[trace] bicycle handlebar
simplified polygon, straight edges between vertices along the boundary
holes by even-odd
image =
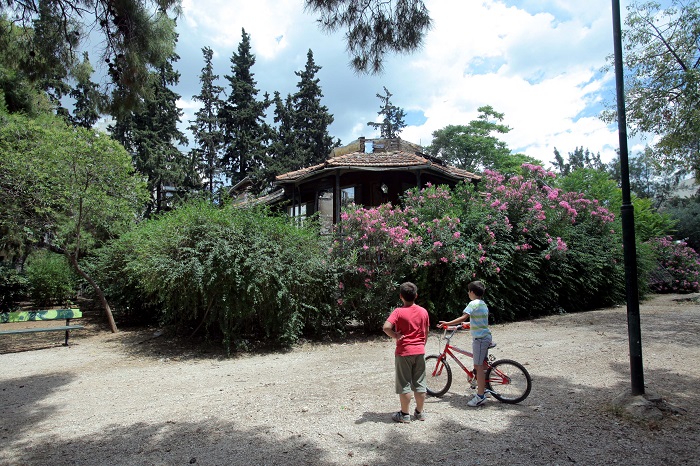
[[[458,325],[453,326],[449,326],[442,324],[438,324],[437,327],[445,330],[449,330],[452,331],[462,329],[467,330],[465,329],[470,329],[470,323],[466,322]]]

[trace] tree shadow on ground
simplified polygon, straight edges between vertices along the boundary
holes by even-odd
[[[401,425],[391,422],[389,413],[365,412],[356,419],[348,418],[346,422],[358,424],[378,423],[383,425],[381,438],[356,439],[333,430],[325,433],[333,438],[331,453],[328,442],[320,442],[302,426],[281,435],[280,425],[246,426],[236,420],[222,421],[219,413],[203,413],[200,422],[173,420],[112,426],[97,432],[84,425],[86,435],[63,440],[57,435],[58,442],[31,442],[31,429],[49,416],[71,416],[56,412],[61,407],[41,405],[46,393],[59,390],[74,379],[59,373],[42,376],[9,380],[0,385],[3,396],[3,444],[14,451],[9,464],[96,465],[196,464],[205,465],[251,465],[266,464],[303,465],[360,464],[387,465],[394,464],[489,465],[518,464],[542,465],[555,463],[566,464],[689,464],[694,463],[700,431],[696,423],[685,416],[653,425],[625,420],[609,406],[610,399],[627,388],[624,382],[602,390],[599,397],[580,398],[577,394],[590,390],[588,386],[570,383],[565,377],[540,377],[535,380],[532,395],[522,404],[510,405],[492,401],[482,408],[466,408],[466,394],[450,393],[440,399],[429,398],[427,413],[438,411],[430,404],[447,403],[456,415],[444,416],[433,414],[427,421]],[[698,412],[700,397],[695,388],[700,381],[695,376],[664,385],[667,397],[691,412]],[[500,426],[487,425],[483,414],[489,411],[502,412],[500,419],[508,419]],[[649,380],[665,380],[673,375],[669,369],[649,370]],[[622,376],[629,370],[624,364],[612,363],[611,367]],[[480,452],[494,450],[486,444],[498,445],[498,455],[483,456]],[[647,448],[652,443],[664,448]],[[675,429],[680,421],[685,429]],[[72,392],[66,396],[81,396]]]
[[[60,391],[75,379],[75,375],[63,373],[51,373],[0,381],[0,429],[0,435],[3,444],[19,440],[45,419],[55,415],[59,408],[53,405],[40,408],[42,400],[55,391]],[[67,392],[66,396],[79,396],[79,394]]]

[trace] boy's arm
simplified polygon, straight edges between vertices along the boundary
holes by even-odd
[[[459,317],[451,321],[445,322],[447,321],[439,321],[439,325],[443,325],[450,326],[463,322],[469,318],[469,314],[464,313],[466,314],[463,314]]]
[[[382,328],[385,334],[386,334],[390,337],[397,340],[401,339],[404,336],[400,333],[394,330],[394,326],[388,319],[384,324]]]

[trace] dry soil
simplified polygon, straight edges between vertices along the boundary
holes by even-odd
[[[663,465],[700,464],[700,390],[700,306],[695,295],[659,295],[641,304],[642,344],[646,393],[658,394],[658,419],[631,416],[612,402],[631,388],[626,307],[619,307],[494,326],[495,357],[515,359],[527,367],[533,378],[532,394],[521,404],[509,405],[492,400],[479,409],[465,406],[471,392],[462,373],[456,373],[451,391],[441,399],[429,398],[426,407],[428,420],[396,425],[389,416],[398,408],[398,398],[393,392],[393,342],[387,338],[355,339],[343,343],[303,344],[287,352],[225,358],[219,354],[179,343],[155,329],[122,329],[118,334],[109,333],[100,320],[88,320],[87,329],[75,332],[70,347],[61,346],[61,333],[0,336],[0,465],[418,465],[426,464],[455,465]],[[429,343],[428,353],[437,351],[437,331]]]

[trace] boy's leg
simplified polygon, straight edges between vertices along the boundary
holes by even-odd
[[[414,392],[416,403],[416,410],[419,412],[423,412],[424,404],[426,396],[426,392]]]
[[[416,409],[419,413],[423,412],[425,397],[426,399],[426,392],[427,388],[426,383],[426,373],[425,354],[415,355],[415,362],[412,382],[412,386],[416,403]]]
[[[412,396],[410,392],[408,393],[403,393],[399,395],[400,399],[401,411],[404,413],[409,413],[410,401]]]
[[[483,396],[485,392],[485,376],[484,365],[480,364],[475,366],[476,375],[477,379],[477,393]]]
[[[412,365],[409,357],[403,356],[395,356],[395,386],[396,392],[399,396],[400,400],[401,412],[408,414],[409,412],[410,401],[412,395],[410,390],[412,369]]]
[[[477,393],[482,396],[485,394],[485,362],[488,356],[488,348],[491,342],[491,338],[485,338],[483,339],[475,339],[472,346],[473,352],[475,373],[477,381]]]

